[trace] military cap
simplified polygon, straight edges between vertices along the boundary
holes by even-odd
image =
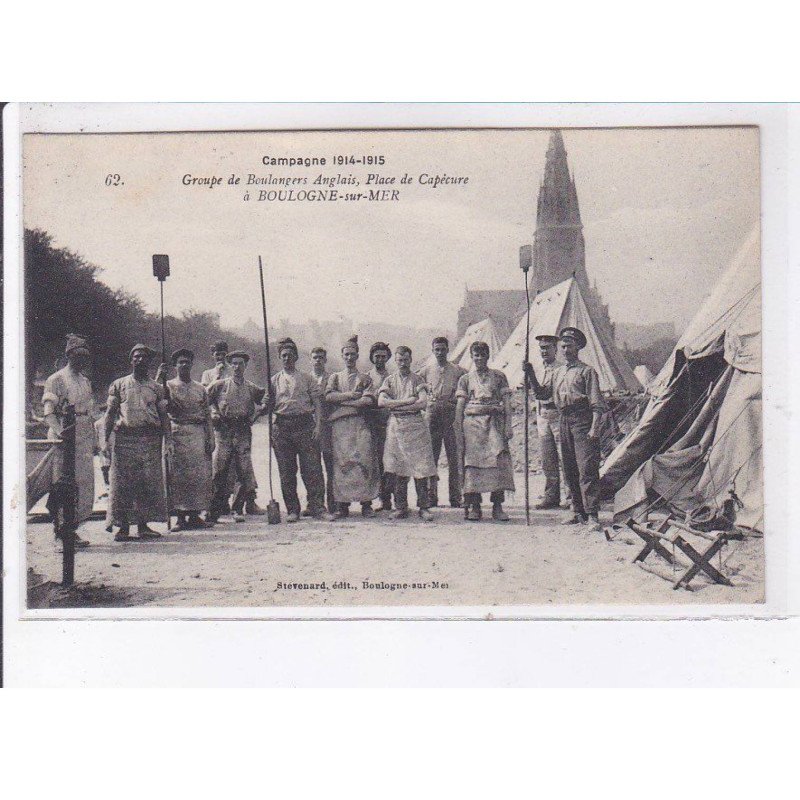
[[[236,350],[227,354],[226,359],[230,364],[234,358],[242,358],[245,362],[245,363],[249,362],[250,358],[249,354],[244,351],[240,350]]]
[[[212,345],[211,350],[212,353],[216,352],[223,351],[227,353],[228,349],[228,343],[223,340],[218,340]]]
[[[158,352],[152,348],[142,343],[138,343],[132,347],[129,353],[129,360],[133,358],[134,353],[138,351],[144,351],[149,360],[158,355]]]
[[[194,360],[194,355],[193,351],[187,348],[181,348],[171,353],[171,361],[174,366],[180,357],[187,357],[191,360]]]
[[[560,333],[560,339],[570,339],[576,342],[579,350],[585,347],[587,343],[586,337],[582,331],[575,327],[564,327]]]
[[[535,339],[540,342],[549,343],[558,343],[560,337],[553,335],[542,334],[535,336]]]

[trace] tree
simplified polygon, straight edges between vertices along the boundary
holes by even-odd
[[[26,385],[30,388],[38,372],[48,375],[63,364],[65,338],[68,333],[78,333],[88,339],[92,353],[91,381],[96,392],[103,393],[110,382],[130,371],[129,350],[136,343],[141,342],[160,349],[160,316],[146,312],[138,297],[122,290],[113,290],[98,279],[102,269],[66,248],[53,248],[51,236],[43,230],[25,230],[25,309]],[[245,349],[251,356],[250,378],[257,382],[266,379],[266,363],[263,344],[249,340],[221,328],[218,313],[188,310],[179,317],[165,316],[165,337],[169,353],[179,347],[188,347],[196,353],[196,371],[211,365],[210,346],[217,339],[227,339],[231,349]],[[272,350],[273,363],[277,364],[277,354]]]
[[[57,249],[52,246],[52,236],[38,229],[25,231],[25,307],[26,379],[29,386],[39,370],[50,373],[62,357],[65,338],[68,333],[79,333],[91,342],[93,357],[93,380],[95,384],[107,382],[125,365],[132,332],[140,329],[146,316],[139,299],[123,290],[114,290],[97,280],[100,268],[87,262],[79,255],[65,248]]]

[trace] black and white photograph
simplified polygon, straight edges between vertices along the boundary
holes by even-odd
[[[22,214],[24,226],[25,558],[28,608],[206,608],[760,604],[765,600],[761,379],[760,138],[757,126],[621,128],[274,130],[235,132],[33,133],[22,136]]]

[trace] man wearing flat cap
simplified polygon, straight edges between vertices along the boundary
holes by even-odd
[[[251,447],[252,437],[251,426],[266,409],[262,404],[267,390],[250,382],[244,377],[249,355],[243,351],[233,351],[226,356],[233,371],[232,376],[213,382],[207,390],[215,436],[215,447],[213,457],[213,479],[214,493],[209,514],[210,521],[215,522],[223,512],[228,494],[228,478],[230,469],[235,467],[240,481],[232,505],[235,522],[244,522],[245,501],[256,492],[257,486],[252,462]]]
[[[94,430],[95,408],[90,382],[83,373],[89,364],[90,354],[86,340],[77,334],[68,334],[65,351],[67,365],[49,377],[45,382],[43,398],[45,420],[48,424],[48,439],[60,440],[66,406],[73,405],[75,413],[75,481],[78,489],[77,522],[85,521],[92,512],[95,495],[94,476]],[[52,482],[59,480],[63,471],[63,452],[57,448],[53,455]],[[89,543],[75,535],[76,546],[86,547]]]
[[[599,519],[599,464],[600,460],[599,435],[600,420],[605,409],[605,402],[600,390],[597,371],[578,359],[579,351],[586,346],[587,340],[582,331],[574,327],[565,327],[560,331],[559,344],[565,363],[553,370],[550,386],[539,383],[530,364],[526,364],[525,368],[538,400],[553,400],[560,415],[560,434],[563,465],[571,494],[573,515],[563,522],[567,525],[589,523],[592,530],[601,530]]]
[[[171,424],[172,444],[172,453],[170,461],[171,499],[177,522],[173,530],[178,531],[188,528],[203,528],[210,524],[200,519],[200,513],[209,510],[212,497],[212,455],[214,448],[214,433],[212,427],[207,392],[203,385],[191,379],[191,371],[194,360],[194,353],[185,347],[173,352],[171,359],[177,373],[176,377],[167,381],[168,395],[168,412]]]
[[[387,435],[387,428],[390,414],[386,408],[373,407],[366,409],[365,415],[371,427],[379,464],[380,476],[380,505],[376,508],[376,512],[391,511],[394,482],[394,477],[391,472],[385,470],[383,459]],[[373,366],[368,374],[371,381],[373,392],[376,397],[381,386],[390,374],[386,366],[391,357],[391,351],[388,343],[377,341],[371,346],[369,356]]]
[[[562,463],[560,448],[560,428],[559,413],[554,401],[550,399],[536,399],[536,422],[542,468],[545,478],[545,486],[543,500],[534,507],[540,510],[560,508],[562,497],[568,502],[570,495]],[[535,336],[538,343],[543,365],[542,385],[551,385],[553,373],[558,365],[556,358],[559,336],[544,334]]]
[[[111,502],[108,523],[119,527],[115,541],[130,541],[130,523],[136,522],[140,539],[154,539],[162,536],[148,527],[148,521],[167,521],[162,466],[162,445],[170,447],[171,439],[165,388],[149,377],[149,365],[157,353],[144,344],[137,344],[130,351],[131,374],[116,380],[110,385],[105,424],[105,441],[114,441],[111,458],[110,480],[111,486]]]
[[[297,369],[298,349],[294,341],[289,337],[279,340],[277,347],[283,368],[271,378],[274,421],[272,443],[278,466],[282,493],[287,512],[287,522],[294,523],[300,519],[301,506],[297,490],[297,478],[298,464],[306,491],[308,516],[319,518],[329,518],[324,508],[325,492],[319,445],[322,435],[322,388],[310,375]]]

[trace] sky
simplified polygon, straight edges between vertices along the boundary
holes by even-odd
[[[218,312],[225,327],[261,317],[257,257],[263,256],[271,321],[345,318],[454,329],[465,289],[525,288],[518,264],[519,245],[532,242],[538,193],[549,136],[548,130],[297,132],[25,135],[23,146],[23,210],[25,227],[46,229],[58,247],[67,247],[103,269],[100,278],[111,286],[134,292],[150,310],[158,310],[159,290],[152,273],[152,253],[168,253],[172,272],[165,288],[166,311],[175,315],[190,309]],[[563,130],[569,164],[575,176],[585,236],[587,272],[600,291],[615,323],[675,322],[678,332],[687,324],[760,216],[758,128],[684,128]],[[254,202],[257,191],[287,186],[245,186],[249,175],[307,177],[306,191],[316,176],[354,175],[362,185],[336,187],[340,193],[379,188],[399,191],[397,202]],[[263,157],[326,157],[326,166],[265,166]],[[383,166],[332,164],[334,155],[384,156]],[[467,177],[466,183],[433,187],[418,182],[421,174]],[[186,176],[223,178],[219,186],[183,185]],[[395,184],[364,185],[368,173],[395,178]],[[119,175],[119,185],[106,186],[107,175]],[[226,184],[232,173],[241,178],[239,186]],[[407,173],[412,183],[398,184]]]

